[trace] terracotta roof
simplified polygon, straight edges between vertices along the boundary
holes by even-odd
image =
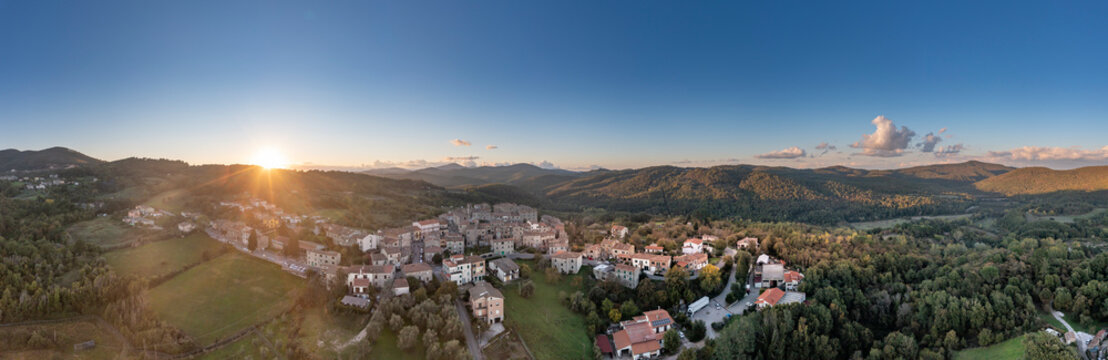
[[[493,297],[503,299],[504,297],[501,292],[497,289],[491,286],[488,282],[482,281],[478,281],[475,285],[468,290],[471,300],[483,297]]]
[[[632,354],[635,355],[650,353],[657,351],[661,348],[660,341],[652,340],[633,344],[631,350]]]
[[[407,275],[408,274],[421,272],[428,271],[432,271],[431,266],[425,263],[417,263],[413,264],[407,264],[402,266],[401,269],[402,272]]]
[[[757,302],[765,303],[771,306],[773,306],[777,304],[785,294],[783,291],[777,288],[772,288],[762,293],[757,299]]]
[[[614,266],[617,270],[621,270],[631,272],[633,273],[638,271],[639,269],[634,267],[630,265],[622,264],[618,264]]]
[[[803,274],[796,271],[788,270],[787,269],[784,273],[784,281],[787,282],[798,282],[804,278]]]
[[[405,278],[399,278],[393,281],[393,288],[407,288],[410,286]]]
[[[703,240],[695,238],[689,238],[683,243],[688,244],[690,243],[699,245],[703,243]]]
[[[623,349],[632,345],[628,333],[624,329],[613,334],[613,340],[616,350]]]
[[[427,220],[419,221],[418,223],[421,225],[428,225],[439,224],[439,220],[435,219],[430,219],[432,220]]]
[[[582,256],[582,254],[577,252],[575,252],[561,251],[551,256],[552,258],[563,259],[569,259],[578,258]]]
[[[357,278],[352,281],[354,287],[369,287],[370,285],[370,281],[369,279],[361,278]]]
[[[603,354],[609,354],[613,353],[612,344],[607,335],[599,334],[596,338],[595,342],[600,349]]]

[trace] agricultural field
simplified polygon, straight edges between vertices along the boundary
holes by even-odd
[[[159,231],[132,228],[118,220],[110,217],[98,217],[94,219],[77,223],[68,228],[67,232],[73,240],[82,240],[90,244],[106,247],[117,247],[141,241],[146,241],[160,238],[165,236],[163,232]]]
[[[973,348],[956,352],[954,356],[954,360],[1016,360],[1024,358],[1025,347],[1022,342],[1024,336],[1022,335],[990,346]]]
[[[546,282],[542,275],[537,273],[531,274],[535,289],[534,295],[528,299],[521,297],[518,290],[520,282],[515,282],[501,289],[505,297],[505,322],[521,336],[536,358],[540,360],[555,359],[579,359],[592,357],[592,341],[586,334],[586,327],[584,317],[572,311],[558,301],[558,291],[564,291],[568,294],[583,290],[571,286],[572,278],[591,274],[591,267],[582,267],[578,275],[563,276],[560,282],[553,284]],[[517,263],[533,265],[531,261],[520,261]]]
[[[101,329],[94,321],[74,321],[64,323],[8,327],[0,328],[0,359],[51,359],[56,358],[79,359],[114,359],[121,355],[124,344],[107,330]],[[6,344],[5,341],[11,341],[11,340],[35,333],[52,343],[50,346],[34,346],[23,340],[15,340],[20,344]],[[74,351],[73,345],[91,340],[95,342],[95,347],[87,350]]]
[[[277,265],[236,252],[229,252],[184,272],[148,291],[147,296],[149,307],[161,319],[190,335],[198,344],[205,345],[287,310],[292,304],[296,296],[296,291],[304,286],[304,281],[284,271]]]
[[[175,272],[203,261],[206,256],[214,256],[219,253],[223,244],[211,238],[202,232],[196,232],[184,237],[148,243],[135,248],[130,248],[109,252],[103,255],[108,264],[118,273],[126,275],[133,275],[137,277],[156,277]]]
[[[150,206],[160,210],[164,210],[174,212],[181,212],[184,201],[190,193],[184,189],[176,189],[163,192],[155,195],[145,202],[144,205]]]
[[[212,360],[235,359],[262,359],[267,358],[263,355],[271,355],[272,353],[257,333],[255,333],[244,337],[235,342],[222,347],[199,357],[201,359]]]

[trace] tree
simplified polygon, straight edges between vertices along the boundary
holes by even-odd
[[[257,235],[256,231],[251,231],[249,237],[248,236],[247,248],[251,251],[252,251],[256,250],[258,243]]]
[[[701,320],[697,320],[692,323],[689,330],[686,334],[690,342],[697,342],[703,339],[706,335],[706,327],[705,323]]]
[[[663,339],[663,343],[664,349],[666,354],[674,354],[680,349],[681,345],[681,340],[679,335],[676,329],[670,329],[664,334]]]
[[[400,315],[394,314],[390,317],[389,326],[392,331],[396,332],[400,330],[404,325],[404,320]]]
[[[609,311],[608,316],[609,314],[609,318],[613,323],[617,323],[622,319],[622,315],[619,309],[614,308]]]
[[[432,344],[437,344],[439,339],[437,333],[434,329],[429,328],[425,332],[423,336],[423,344],[426,349],[430,349],[432,346]]]
[[[1042,331],[1037,331],[1026,334],[1023,343],[1026,349],[1026,355],[1028,359],[1045,360],[1051,360],[1074,359],[1079,357],[1074,348],[1068,346],[1055,337]]]
[[[693,349],[689,348],[691,349],[686,349],[680,353],[680,354],[677,358],[677,360],[697,360],[697,354],[696,349]]]
[[[435,253],[432,258],[432,262],[436,265],[441,265],[443,258],[442,254],[440,253]]]
[[[519,293],[521,297],[525,298],[529,298],[533,295],[535,290],[533,282],[531,280],[527,280],[522,283],[519,289]]]
[[[403,350],[408,350],[412,348],[418,342],[419,332],[419,328],[413,325],[409,325],[402,328],[398,334],[397,346]]]
[[[620,307],[620,313],[625,317],[630,317],[639,314],[640,310],[636,304],[631,300],[626,300]]]
[[[530,265],[526,264],[521,264],[519,265],[520,269],[520,277],[525,279],[529,279],[530,278],[532,273],[532,269]]]
[[[289,241],[284,246],[283,251],[286,256],[293,257],[299,257],[300,250],[299,241],[299,236],[293,236],[289,237]]]
[[[688,282],[688,272],[682,268],[678,267],[672,267],[666,273],[664,278],[666,289],[670,302],[675,304],[676,303],[683,298]]]
[[[700,280],[701,288],[707,291],[714,293],[721,284],[722,283],[720,271],[716,266],[710,264],[703,267],[700,271]]]

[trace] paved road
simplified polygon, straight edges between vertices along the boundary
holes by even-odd
[[[740,315],[745,312],[747,302],[751,303],[756,299],[758,294],[753,292],[730,306],[726,306],[726,297],[731,291],[731,285],[736,282],[734,268],[728,277],[728,281],[723,291],[717,297],[710,299],[711,304],[693,315],[692,319],[704,321],[707,326],[707,338],[714,338],[719,335],[711,327],[711,323],[723,321],[728,314],[733,315]],[[752,272],[748,270],[748,277],[745,284],[749,284],[752,279]],[[721,305],[721,309],[716,309],[715,304]]]
[[[456,300],[456,307],[466,339],[466,343],[473,360],[483,360],[483,356],[478,342],[472,331],[471,321],[468,314],[460,300]]]
[[[1048,310],[1052,313],[1053,317],[1063,324],[1069,332],[1073,332],[1077,339],[1076,341],[1079,353],[1082,359],[1088,360],[1086,352],[1086,346],[1085,342],[1078,334],[1063,318],[1064,314],[1058,311],[1054,311],[1050,305],[1048,305]]]

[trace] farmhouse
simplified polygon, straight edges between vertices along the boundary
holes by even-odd
[[[682,250],[682,254],[694,254],[703,252],[703,240],[695,238],[689,238],[683,243]]]
[[[616,354],[620,357],[629,354],[633,360],[657,357],[661,354],[664,334],[673,325],[673,320],[665,310],[654,310],[646,312],[643,316],[636,317],[632,320],[620,323],[622,329],[612,335]]]

